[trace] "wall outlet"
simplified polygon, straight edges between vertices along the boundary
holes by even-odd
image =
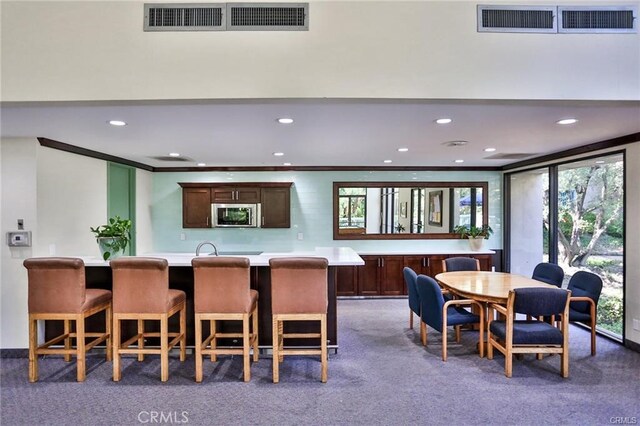
[[[640,331],[640,319],[635,319],[634,317],[633,322],[633,329],[637,331]]]
[[[301,232],[297,233],[297,239],[299,240],[303,240],[304,238],[303,234],[304,233]]]
[[[186,235],[185,233],[181,233],[180,235],[180,239],[181,241],[185,241],[186,239]]]

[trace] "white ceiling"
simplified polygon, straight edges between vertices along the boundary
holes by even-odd
[[[282,166],[285,161],[297,166],[500,166],[520,160],[486,158],[492,155],[524,153],[534,157],[634,133],[640,132],[640,102],[521,101],[295,100],[125,103],[2,104],[1,111],[1,137],[43,137],[158,167],[190,167],[201,161],[210,167],[255,166]],[[165,156],[170,152],[178,152],[192,162],[169,162],[154,160],[154,156]],[[580,122],[567,126],[557,125],[556,120],[574,116]],[[469,141],[465,147],[446,147],[443,143],[457,140]],[[106,123],[113,119],[127,121],[127,126],[117,128]],[[434,120],[443,117],[453,118],[451,125],[437,125]],[[289,117],[295,120],[290,126],[277,123],[278,117]],[[497,148],[495,153],[483,152],[488,147]],[[285,152],[283,157],[274,157],[272,152]],[[410,148],[406,153],[397,152],[400,147]],[[457,159],[464,159],[464,164],[453,163]]]

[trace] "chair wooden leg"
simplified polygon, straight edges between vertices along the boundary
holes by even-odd
[[[512,355],[510,346],[506,346],[505,363],[505,374],[508,378],[512,377],[513,353]]]
[[[442,360],[446,362],[447,360],[447,331],[446,318],[443,322],[442,329]]]
[[[272,373],[273,383],[278,383],[279,381],[279,332],[278,321],[275,315],[272,321],[272,335],[273,371]]]
[[[168,321],[167,314],[163,314],[160,319],[160,323],[161,357],[161,381],[165,383],[168,379],[169,373],[168,365],[169,361],[168,356],[168,342],[169,338],[168,333]]]
[[[596,316],[595,311],[594,313],[592,309],[591,320],[591,356],[595,356],[596,354]]]
[[[76,335],[77,371],[77,381],[82,383],[85,379],[86,375],[86,354],[85,329],[84,314],[80,314],[76,316]]]
[[[180,356],[179,358],[181,362],[184,362],[186,358],[186,304],[183,304],[182,308],[180,311],[180,322],[179,326],[180,328],[179,332],[181,337],[180,338]]]
[[[144,320],[138,318],[137,323],[137,332],[139,337],[137,341],[138,349],[140,350],[144,349],[144,336],[143,338],[144,330]],[[144,359],[144,354],[140,353],[136,355],[138,361],[143,361]]]
[[[279,347],[279,354],[278,358],[279,362],[283,362],[284,360],[284,356],[283,352],[284,346],[284,340],[283,336],[284,332],[284,321],[279,321],[278,324],[278,333],[279,339],[278,337]]]
[[[423,322],[421,318],[420,323],[420,334],[422,345],[425,346],[427,345],[427,332],[426,323]]]
[[[413,316],[413,312],[410,308],[409,311],[409,328],[412,329],[413,329],[413,320],[414,320]]]
[[[70,320],[63,320],[64,326],[64,334],[68,334],[71,333]],[[68,337],[64,339],[64,346],[65,350],[67,350],[71,349],[72,345],[71,344],[71,337]],[[64,361],[66,362],[70,362],[72,358],[71,354],[64,354]]]
[[[200,318],[199,314],[195,314],[195,381],[199,383],[202,382],[203,371],[202,362],[203,364],[202,355],[202,321]]]
[[[493,358],[493,346],[491,342],[491,338],[489,334],[487,340],[487,359],[492,360]]]
[[[257,362],[259,359],[259,350],[258,343],[259,345],[258,322],[258,307],[256,303],[256,307],[252,315],[252,319],[253,323],[252,322],[253,344],[253,362]]]
[[[113,345],[112,349],[113,363],[113,381],[119,381],[121,377],[120,358],[120,352],[119,350],[121,342],[121,327],[119,315],[114,313],[113,318],[113,336],[112,340]]]
[[[326,313],[321,318],[320,324],[321,328],[321,382],[326,384],[328,373],[328,362],[327,339],[327,324]]]
[[[249,319],[249,314],[243,314],[242,324],[243,344],[243,358],[244,382],[250,382],[250,339],[249,326],[250,328]]]
[[[461,339],[461,326],[456,326],[454,327],[455,333],[455,337],[456,343],[460,343]]]
[[[216,326],[216,320],[210,320],[210,334],[214,336],[211,340],[210,342],[210,346],[213,351],[217,348]],[[214,352],[211,355],[211,362],[216,362],[217,360],[217,356]]]
[[[105,311],[105,332],[107,336],[105,344],[106,346],[106,361],[112,361],[112,305],[110,302],[109,305]]]
[[[37,327],[37,320],[33,319],[31,315],[29,315],[29,382],[33,383],[38,380],[38,367],[37,348],[38,344]]]
[[[484,336],[485,332],[484,328],[485,326],[485,312],[484,308],[480,310],[479,336],[479,355],[481,358],[484,357],[484,353],[485,347],[484,348],[485,340]]]

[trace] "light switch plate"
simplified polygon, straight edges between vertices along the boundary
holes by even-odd
[[[31,231],[15,231],[13,232],[7,232],[7,244],[11,247],[31,247]]]

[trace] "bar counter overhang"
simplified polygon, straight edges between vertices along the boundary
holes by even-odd
[[[329,261],[328,278],[328,305],[327,320],[329,347],[334,349],[338,348],[336,298],[336,285],[337,267],[344,266],[364,265],[363,261],[353,249],[346,247],[329,247],[306,251],[264,253],[234,256],[248,258],[251,266],[251,288],[259,291],[259,344],[261,348],[271,348],[272,336],[271,309],[271,288],[269,260],[274,257],[324,257]],[[185,291],[187,299],[187,345],[192,348],[194,344],[194,279],[191,261],[195,256],[187,253],[151,253],[143,256],[163,258],[169,262],[169,288]],[[87,288],[112,289],[112,274],[109,263],[98,257],[81,257],[85,264]],[[292,323],[286,332],[313,332],[318,326],[305,322]],[[45,328],[46,338],[60,334],[62,329],[62,321],[48,321]],[[99,330],[104,327],[104,319],[101,314],[87,321],[86,327],[87,331]],[[287,339],[287,345],[296,346],[319,346],[317,339]],[[137,333],[137,324],[133,321],[128,321],[122,328],[123,340]],[[226,322],[221,331],[240,331],[240,322]],[[145,331],[159,331],[159,323],[148,320],[145,324]],[[241,345],[240,343],[229,340],[221,340],[221,346]],[[177,318],[170,318],[170,329],[177,329]],[[207,322],[203,326],[203,334],[209,333]],[[153,338],[148,340],[147,345],[157,345]]]

